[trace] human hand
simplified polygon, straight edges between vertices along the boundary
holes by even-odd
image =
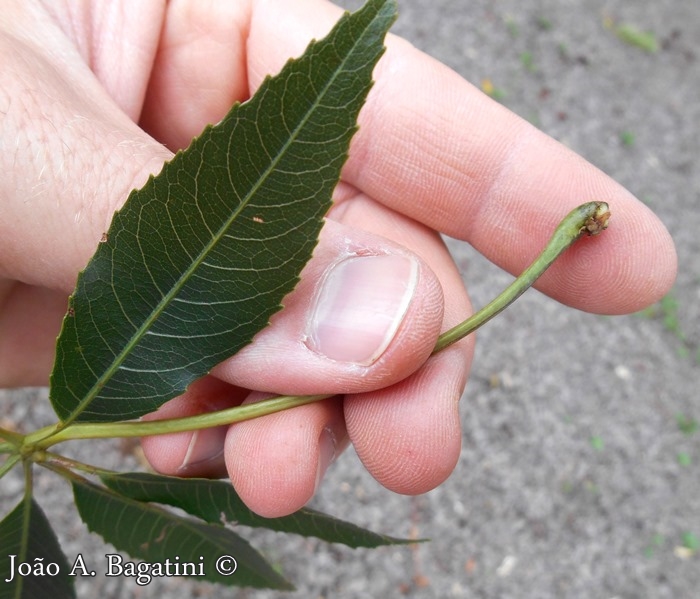
[[[227,407],[271,393],[303,394],[340,393],[345,396],[225,428],[144,439],[145,454],[158,470],[176,475],[227,475],[250,508],[269,517],[293,512],[310,498],[330,461],[351,440],[367,469],[386,487],[402,493],[421,493],[441,483],[453,469],[461,448],[457,404],[467,377],[474,341],[465,340],[426,362],[439,332],[461,321],[471,310],[461,279],[436,231],[465,239],[507,270],[519,273],[541,248],[563,214],[575,205],[592,198],[607,201],[614,211],[614,226],[596,242],[568,251],[539,282],[539,288],[562,302],[591,312],[616,313],[635,311],[664,295],[675,277],[676,257],[669,235],[651,212],[598,170],[484,96],[452,72],[394,36],[390,38],[353,145],[322,240],[297,289],[285,301],[285,308],[252,344],[152,417],[175,417]],[[300,54],[310,38],[323,36],[338,17],[337,9],[318,0],[237,3],[143,2],[131,14],[118,3],[98,3],[78,14],[17,0],[0,17],[0,48],[4,66],[0,91],[0,159],[5,175],[0,188],[0,385],[46,384],[56,334],[79,269],[87,262],[118,205],[171,155],[169,151],[183,147],[206,123],[218,121],[234,101],[247,99],[267,73],[278,71],[289,56]],[[362,291],[335,310],[312,310],[320,295],[344,279]],[[314,314],[325,323],[334,315],[333,329],[308,324]],[[382,308],[372,321],[369,299]]]

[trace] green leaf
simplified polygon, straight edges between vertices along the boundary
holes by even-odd
[[[243,586],[289,590],[294,589],[249,543],[230,530],[222,526],[208,524],[181,517],[156,506],[128,498],[84,480],[74,479],[72,483],[75,501],[80,515],[90,530],[99,534],[120,551],[126,552],[134,558],[140,558],[151,564],[159,564],[164,568],[168,559],[171,564],[194,563],[198,568],[201,564],[206,577],[199,580],[231,586]],[[225,556],[231,556],[237,561],[237,568],[233,574],[228,576],[219,573],[216,567],[218,560]]]
[[[592,448],[597,451],[603,451],[605,447],[604,441],[601,436],[593,435],[590,439],[590,443]]]
[[[676,418],[677,425],[680,431],[687,435],[691,435],[695,433],[698,429],[700,425],[699,425],[698,421],[691,417],[684,414],[678,414]]]
[[[654,33],[641,30],[632,24],[625,23],[616,28],[616,33],[619,38],[626,43],[640,48],[650,53],[656,53],[659,49],[659,44]]]
[[[139,501],[151,501],[177,507],[210,523],[221,523],[222,519],[242,525],[319,538],[327,542],[339,543],[352,547],[377,547],[381,545],[415,543],[415,540],[406,540],[378,534],[306,507],[289,516],[276,518],[264,518],[251,511],[238,496],[231,484],[227,482],[193,478],[187,479],[144,473],[105,474],[100,478],[112,490]]]
[[[113,421],[139,417],[184,391],[190,383],[245,346],[266,324],[298,281],[299,274],[311,256],[356,127],[357,116],[371,86],[371,73],[383,50],[383,39],[396,14],[394,0],[370,0],[362,10],[344,17],[324,40],[312,43],[300,59],[289,61],[278,76],[266,79],[251,101],[235,106],[220,124],[208,128],[126,201],[85,270],[80,275],[59,337],[51,384],[51,402],[62,421]]]
[[[51,599],[75,599],[73,580],[68,574],[71,568],[59,545],[57,538],[41,508],[33,499],[23,499],[0,523],[0,599],[35,599],[41,597],[51,597]],[[40,574],[35,568],[43,567],[43,571],[53,573],[55,568],[48,564],[55,564],[59,572],[55,575],[39,575],[19,576],[17,567],[20,562],[29,564],[33,573]],[[15,556],[13,566],[10,556]]]
[[[688,531],[687,531],[682,534],[682,541],[683,547],[687,548],[693,552],[696,552],[700,550],[700,538],[693,533]]]
[[[688,467],[688,466],[692,465],[692,459],[691,455],[686,452],[677,452],[677,458],[678,464],[684,467]]]

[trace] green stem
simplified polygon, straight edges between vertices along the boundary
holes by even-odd
[[[21,446],[24,439],[24,437],[22,434],[0,427],[0,440],[6,440],[10,444],[16,447]],[[5,443],[0,443],[0,452],[7,444]]]
[[[69,482],[71,483],[76,482],[86,483],[90,481],[65,465],[56,461],[52,462],[48,461],[42,464],[45,468],[59,475]]]
[[[596,235],[606,228],[610,213],[608,205],[603,202],[590,202],[574,209],[559,224],[545,248],[532,264],[508,287],[492,301],[468,319],[441,335],[438,339],[433,355],[473,332],[504,310],[526,291],[549,267],[553,262],[585,232],[591,235]]]
[[[92,475],[112,475],[117,473],[116,471],[103,468],[82,462],[57,453],[46,451],[43,455],[43,459],[36,462],[40,465],[53,470],[58,466],[64,471],[71,470],[75,470]]]
[[[15,454],[7,457],[4,462],[0,466],[0,479],[6,475],[20,460],[21,458],[19,454]]]
[[[236,423],[329,398],[333,395],[313,395],[309,396],[282,396],[220,411],[182,418],[154,421],[135,421],[111,423],[76,423],[66,428],[59,424],[36,431],[24,437],[25,446],[31,446],[37,449],[44,449],[60,442],[79,439],[146,436],[189,431]],[[597,234],[606,228],[609,215],[608,205],[603,202],[590,202],[574,209],[559,224],[546,247],[533,264],[493,301],[462,323],[442,334],[438,339],[433,355],[473,332],[507,307],[535,282],[540,275],[552,264],[554,260],[585,232],[591,235]]]
[[[311,395],[309,396],[281,396],[228,409],[181,418],[149,421],[133,421],[110,423],[77,423],[65,428],[54,425],[33,432],[25,436],[25,443],[39,449],[44,449],[61,442],[80,439],[123,437],[137,437],[191,431],[248,420],[332,397],[332,395]]]
[[[11,454],[16,453],[21,445],[21,443],[18,444],[6,442],[0,442],[0,454]]]

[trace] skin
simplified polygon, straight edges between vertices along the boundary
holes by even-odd
[[[351,441],[369,472],[386,487],[400,493],[422,493],[442,483],[452,470],[459,455],[461,435],[457,408],[474,350],[472,338],[463,340],[426,362],[439,333],[460,322],[472,311],[466,291],[438,231],[467,241],[501,267],[518,274],[540,251],[562,216],[575,206],[592,198],[608,202],[614,215],[609,230],[592,244],[576,244],[540,280],[537,287],[562,303],[594,313],[619,314],[638,310],[664,296],[676,277],[676,256],[671,237],[655,215],[623,188],[576,155],[492,101],[452,71],[392,35],[367,104],[318,251],[282,311],[254,343],[150,417],[176,417],[227,407],[273,394],[343,393],[340,397],[225,428],[198,433],[197,446],[208,448],[212,459],[181,466],[193,444],[191,432],[143,439],[145,453],[156,470],[172,474],[228,477],[252,510],[266,516],[286,515],[302,506],[313,494],[327,466]],[[288,57],[302,53],[309,40],[326,34],[341,13],[323,0],[210,2],[191,0],[112,2],[5,1],[0,16],[0,54],[3,66],[0,93],[0,381],[1,386],[46,385],[52,364],[54,341],[78,272],[91,256],[112,216],[129,192],[210,122],[217,122],[235,101],[248,99],[266,74],[277,72]],[[301,342],[303,320],[324,272],[347,250],[347,243],[363,251],[414,255],[420,261],[416,290],[395,338],[378,360],[368,366],[320,360]]]

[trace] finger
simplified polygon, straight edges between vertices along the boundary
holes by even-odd
[[[0,168],[4,174],[0,181],[0,275],[27,283],[69,291],[73,288],[78,271],[84,266],[108,226],[114,211],[133,187],[141,185],[150,173],[159,170],[169,153],[139,129],[106,93],[68,38],[48,19],[24,22],[32,14],[21,10],[11,25],[20,34],[6,33],[0,22],[0,53],[3,57],[3,84],[0,94],[4,148],[0,155]]]
[[[150,436],[141,439],[144,455],[154,469],[163,474],[190,477],[220,477],[228,473],[235,488],[247,505],[259,514],[270,517],[286,515],[301,508],[314,493],[328,467],[347,445],[340,397],[230,426],[222,426],[196,431]],[[229,385],[213,377],[206,377],[192,384],[185,394],[168,402],[155,412],[144,417],[148,421],[185,417],[219,410],[264,399],[265,395]]]
[[[202,2],[198,0],[177,0],[168,3],[158,50],[141,117],[141,124],[147,131],[174,151],[187,146],[206,124],[217,122],[226,114],[234,102],[246,99],[249,93],[246,70],[246,40],[251,7],[248,1],[224,2]]]
[[[424,225],[390,209],[349,185],[341,182],[336,190],[333,207],[328,218],[349,227],[359,228],[389,240],[399,246],[408,248],[426,263],[439,280],[443,296],[443,319],[442,330],[453,326],[465,319],[473,311],[460,273],[441,237],[437,232]]]
[[[345,396],[344,413],[348,435],[365,467],[381,484],[397,492],[415,494],[430,490],[444,481],[453,469],[459,456],[461,445],[461,430],[457,407],[466,382],[474,350],[474,335],[431,358],[418,372],[394,385],[374,392]],[[446,251],[439,237],[426,228],[374,202],[365,196],[348,192],[348,201],[341,201],[330,215],[350,225],[366,222],[372,231],[382,227],[396,243],[414,246],[441,282],[445,303],[443,329],[454,326],[472,312],[460,275],[452,261],[446,258]],[[377,215],[368,221],[363,215],[370,213]]]
[[[182,476],[218,477],[225,475],[224,446],[228,426],[220,426],[203,430],[142,437],[141,443],[145,456],[154,469],[163,474]],[[227,409],[241,404],[249,392],[243,389],[229,385],[213,377],[204,377],[191,385],[185,394],[167,402],[156,411],[144,417],[146,421],[180,418]]]
[[[228,471],[238,491],[252,510],[269,516],[290,513],[305,503],[313,493],[330,461],[329,454],[338,455],[347,441],[341,413],[334,405],[323,402],[273,416],[234,425],[227,438],[226,455]],[[459,275],[438,236],[433,232],[344,187],[339,191],[340,199],[330,217],[352,225],[367,221],[371,222],[370,228],[377,232],[382,231],[396,243],[410,244],[439,275],[441,285],[450,301],[447,318],[438,324],[443,327],[450,326],[469,313],[469,305]],[[254,373],[256,388],[264,387],[265,376],[279,376],[281,385],[286,388],[301,369],[307,378],[318,375],[314,370],[317,366],[304,365],[305,351],[298,357],[300,343],[298,339],[291,345],[292,353],[287,357],[284,346],[258,349],[262,365],[253,362],[241,365],[241,371]],[[181,468],[182,460],[193,442],[191,437],[184,435],[178,437],[155,437],[148,439],[147,456],[160,471],[174,472]],[[457,356],[452,373],[444,379],[465,379],[473,347],[469,341],[447,351]],[[303,320],[288,305],[280,317],[286,313],[293,327]],[[329,229],[344,232],[337,237],[347,244],[347,229],[331,221]],[[431,457],[442,462],[443,452],[452,453],[455,447],[445,446]],[[445,428],[456,427],[459,439],[459,426],[452,418],[442,419]],[[266,331],[285,331],[284,323],[277,322]],[[363,417],[371,417],[371,410],[355,418],[356,425],[362,426]],[[435,380],[432,389],[441,394],[444,388],[440,380]],[[179,411],[176,415],[187,415],[179,399],[175,406]],[[272,497],[265,481],[274,481],[275,493]],[[289,296],[301,306],[306,308],[310,302]],[[264,449],[250,443],[252,438],[266,444]],[[321,372],[321,378],[332,379],[337,375]],[[377,239],[365,233],[363,238],[377,244]],[[168,465],[158,461],[159,457],[172,459]],[[383,250],[395,248],[381,240]],[[350,375],[358,377],[358,367],[353,367]],[[328,243],[322,242],[319,247],[322,254]],[[438,416],[441,411],[431,407],[431,412]],[[406,352],[410,346],[405,343],[400,348]],[[261,343],[260,335],[252,347]],[[404,409],[400,404],[394,404],[395,408]],[[448,388],[448,398],[454,395]],[[365,251],[373,246],[363,245]],[[422,381],[432,377],[423,375]],[[287,370],[290,361],[294,366]]]
[[[589,200],[608,201],[613,214],[609,231],[594,242],[573,249],[538,283],[539,288],[564,303],[594,312],[615,313],[634,311],[664,295],[675,279],[676,255],[669,233],[651,211],[603,173],[474,88],[452,71],[396,37],[388,37],[388,50],[375,71],[376,83],[361,114],[359,131],[353,143],[343,178],[372,197],[390,207],[451,236],[469,240],[479,251],[514,274],[521,271],[539,253],[556,224],[574,206]],[[257,3],[252,16],[248,46],[250,87],[255,88],[265,74],[277,72],[289,55],[300,53],[309,39],[323,35],[338,17],[338,9],[320,0],[308,0],[292,3]]]
[[[467,374],[473,350],[473,339],[467,339],[442,353],[439,361],[429,360],[430,367],[425,367],[388,389],[356,396],[346,396],[345,416],[353,426],[353,442],[375,476],[383,482],[405,492],[422,488],[431,488],[443,480],[452,469],[459,452],[460,431],[456,408]],[[329,461],[329,434],[337,455],[347,439],[336,399],[235,425],[227,436],[226,457],[228,470],[234,485],[251,509],[267,516],[285,515],[302,506],[313,494]],[[361,225],[401,246],[410,246],[438,277],[446,300],[441,326],[446,328],[463,319],[471,310],[460,276],[439,237],[427,228],[376,203],[346,186],[341,186],[330,219],[352,227]],[[421,460],[412,460],[416,470],[405,467],[396,472],[397,460],[381,447],[385,442],[387,447],[400,449],[403,457],[414,448],[427,450]],[[279,359],[281,347],[260,352],[262,356],[276,356],[275,366],[269,368],[249,367],[259,378],[264,371],[283,369],[293,357]],[[414,420],[421,422],[413,432],[407,432],[400,427]],[[363,381],[348,380],[341,383],[343,388],[365,385]],[[315,373],[301,363],[297,369],[310,378]],[[407,441],[403,447],[394,439],[387,439],[393,433]],[[367,376],[354,367],[350,375],[362,379]],[[403,342],[399,350],[411,355],[410,346]],[[300,321],[287,306],[285,310],[292,321]],[[284,372],[284,383],[296,374]],[[326,373],[325,378],[332,381],[338,376]],[[268,484],[274,484],[274,493],[270,492]],[[389,466],[383,471],[382,461]],[[339,225],[327,224],[338,230]]]
[[[226,467],[233,486],[246,504],[255,512],[266,517],[277,517],[290,514],[304,506],[314,494],[326,470],[347,444],[347,437],[344,426],[341,399],[337,397],[231,426],[226,437],[225,454]],[[251,399],[256,400],[262,397],[258,394]]]
[[[99,82],[111,99],[131,120],[136,121],[141,112],[149,75],[152,68],[159,39],[160,28],[167,5],[160,0],[144,0],[138,4],[138,10],[128,10],[123,2],[87,2],[65,5],[58,3],[38,3],[33,0],[14,0],[16,4],[23,4],[26,10],[12,16],[11,24],[15,31],[21,31],[22,37],[32,35],[41,47],[62,49],[55,57],[62,63],[56,65],[62,72],[71,73],[79,63],[84,63]],[[22,18],[31,17],[31,23],[21,23]],[[33,15],[26,8],[28,4],[35,11]],[[55,26],[59,28],[62,36],[58,35]],[[72,47],[65,47],[67,40]]]
[[[248,388],[284,394],[329,394],[366,391],[401,380],[417,369],[431,354],[443,323],[443,299],[441,286],[430,268],[414,253],[382,237],[329,220],[324,227],[313,257],[302,272],[300,284],[284,300],[284,309],[273,317],[270,326],[259,333],[251,344],[215,369],[212,373],[229,382]],[[382,214],[368,210],[364,215],[367,220],[382,219]],[[418,245],[427,243],[428,236],[426,232]]]
[[[385,487],[395,492],[414,495],[429,491],[446,480],[458,462],[461,446],[461,430],[458,406],[466,381],[466,369],[463,355],[449,348],[430,359],[417,373],[395,385],[381,390],[347,397],[344,404],[344,414],[348,434],[358,456],[372,476]]]
[[[65,311],[67,299],[65,293],[3,280],[0,284],[0,387],[47,386],[49,382],[49,373],[53,363],[56,338],[58,334]]]

